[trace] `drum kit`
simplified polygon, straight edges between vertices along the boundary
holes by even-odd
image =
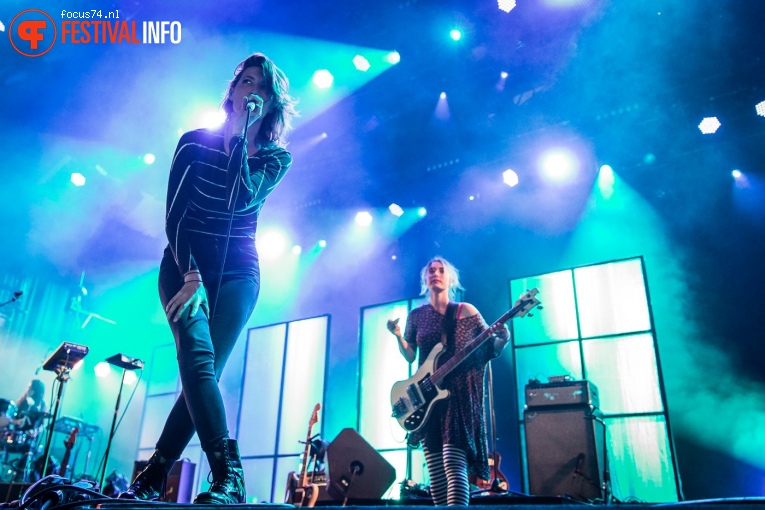
[[[26,416],[29,422],[40,423],[50,417],[49,413],[30,410],[21,417],[15,402],[5,399],[0,399],[0,482],[26,482],[35,481],[43,476],[36,472],[35,464],[39,457],[42,449],[41,438],[42,426],[32,429],[20,427],[19,423],[23,423],[21,419]]]

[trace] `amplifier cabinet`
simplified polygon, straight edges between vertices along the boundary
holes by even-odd
[[[590,408],[547,407],[536,410],[524,410],[524,423],[529,489],[530,494],[536,496],[565,496],[585,500],[598,500],[603,498],[604,465],[605,461],[605,427],[597,411]]]
[[[585,380],[579,380],[577,381],[566,381],[551,383],[531,383],[525,386],[525,390],[526,408],[531,409],[550,406],[565,406],[576,405],[591,406],[599,409],[599,402],[598,389],[592,382]]]

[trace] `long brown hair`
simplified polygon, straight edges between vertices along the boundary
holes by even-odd
[[[284,72],[275,65],[268,57],[261,53],[254,53],[237,65],[234,72],[234,77],[230,82],[221,105],[227,116],[231,115],[233,111],[233,102],[231,98],[231,94],[241,78],[241,74],[247,67],[261,67],[272,101],[270,111],[263,119],[259,132],[256,136],[256,140],[273,142],[284,147],[286,134],[292,129],[291,119],[298,115],[295,106],[298,101],[289,94],[289,82]]]

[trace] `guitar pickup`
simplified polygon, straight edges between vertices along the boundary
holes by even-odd
[[[419,390],[415,384],[410,384],[407,388],[406,392],[409,397],[409,401],[413,408],[419,408],[423,403],[423,399],[421,398]]]

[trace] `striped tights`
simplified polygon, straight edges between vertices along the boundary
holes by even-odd
[[[467,468],[467,453],[453,445],[445,444],[442,451],[436,451],[432,452],[424,447],[425,459],[428,467],[430,478],[430,491],[435,505],[440,506],[446,505],[451,506],[469,506],[469,488]]]

